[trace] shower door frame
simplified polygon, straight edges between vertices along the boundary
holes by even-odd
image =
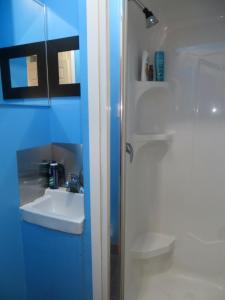
[[[109,68],[110,62],[109,13],[109,0],[87,0],[86,7],[87,17],[87,47],[88,69],[89,134],[90,170],[90,186],[91,220],[92,254],[92,272],[93,300],[110,300],[110,75]],[[126,108],[127,54],[127,8],[128,0],[122,0],[122,14],[120,36],[121,43],[120,64],[120,137],[120,160],[120,218],[121,260],[121,275],[120,300],[124,300],[124,281],[125,235],[125,186],[126,164],[126,124],[125,120]]]
[[[87,49],[88,71],[88,98],[89,130],[89,148],[90,170],[90,199],[91,221],[91,236],[92,258],[92,280],[93,300],[108,300],[110,289],[110,84],[109,61],[109,21],[108,0],[87,0],[86,5],[87,31]]]
[[[125,228],[126,194],[126,113],[127,91],[127,46],[128,12],[128,0],[122,0],[122,10],[121,33],[121,66],[120,64],[121,71],[120,73],[121,75],[120,107],[121,112],[120,129],[120,143],[121,147],[120,166],[120,226],[121,258],[121,271],[120,269],[121,275],[120,296],[120,300],[124,300],[125,292],[124,286],[125,272]]]

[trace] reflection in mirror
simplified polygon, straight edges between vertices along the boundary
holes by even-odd
[[[38,86],[38,72],[37,59],[37,55],[33,55],[28,57],[27,58],[27,67],[28,81],[28,85],[29,87],[34,86]]]
[[[58,57],[59,75],[59,84],[72,84],[76,83],[76,55],[74,50],[72,50],[68,51],[58,52]]]
[[[33,56],[23,57],[19,57],[10,59],[9,62],[10,67],[11,87],[14,88],[27,87],[38,86],[38,76],[37,59],[37,55],[31,55]]]

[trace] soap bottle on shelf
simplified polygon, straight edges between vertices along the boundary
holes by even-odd
[[[149,55],[148,51],[144,50],[142,56],[142,61],[141,76],[141,81],[148,81],[148,77],[149,61]]]
[[[154,68],[152,64],[150,64],[148,70],[148,79],[149,81],[153,81],[154,79]]]
[[[150,56],[148,51],[144,50],[142,56],[142,64],[141,77],[141,81],[153,81],[154,79],[154,68],[153,64],[151,64]]]
[[[158,81],[164,81],[165,65],[165,55],[164,51],[160,50],[155,52],[154,60],[155,68],[155,80]]]

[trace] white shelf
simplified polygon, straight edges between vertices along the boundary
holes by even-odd
[[[136,87],[140,89],[145,90],[147,91],[148,89],[155,88],[155,87],[158,88],[168,88],[168,82],[166,81],[136,81]]]
[[[164,81],[136,81],[135,84],[135,88],[136,96],[135,94],[136,101],[136,105],[138,101],[143,94],[151,89],[156,88],[167,89],[169,87],[168,82]]]
[[[158,233],[149,232],[147,233],[141,234],[141,235],[137,237],[131,249],[131,251],[133,258],[140,259],[147,259],[171,252],[173,250],[175,242],[175,237],[162,234]]]
[[[134,134],[132,140],[133,138],[133,144],[134,152],[136,152],[145,145],[150,143],[157,142],[170,142],[172,139],[174,133],[170,132],[169,133],[151,134]]]

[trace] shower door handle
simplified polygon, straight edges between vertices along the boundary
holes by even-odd
[[[126,153],[128,153],[130,157],[130,163],[132,163],[134,154],[133,148],[130,142],[129,144],[127,141],[126,146]]]

